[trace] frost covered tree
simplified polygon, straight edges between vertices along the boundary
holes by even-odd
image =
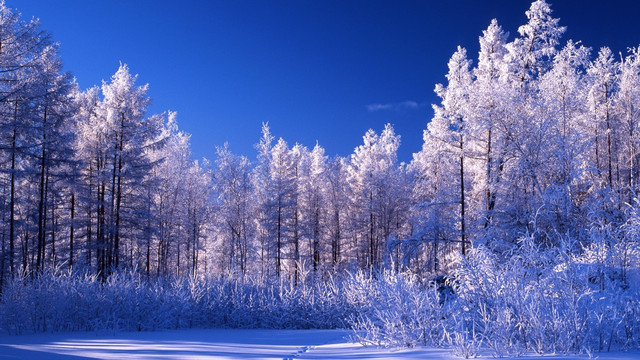
[[[37,226],[37,241],[38,247],[35,268],[38,272],[43,269],[47,256],[47,238],[50,242],[48,259],[54,267],[56,264],[56,235],[59,231],[59,218],[63,218],[59,212],[56,218],[56,212],[64,209],[59,209],[62,201],[65,205],[68,201],[68,194],[64,194],[69,180],[69,166],[73,156],[73,150],[70,145],[73,138],[71,120],[75,111],[71,98],[72,85],[69,74],[62,73],[62,66],[55,47],[50,45],[43,52],[35,65],[37,74],[36,83],[32,85],[36,100],[31,102],[32,111],[30,124],[36,137],[27,141],[39,145],[29,150],[29,156],[32,160],[31,171],[38,185]]]
[[[484,206],[485,210],[483,227],[487,229],[493,220],[498,190],[501,180],[504,161],[507,155],[503,146],[504,138],[500,137],[501,133],[500,129],[505,111],[505,94],[501,77],[505,66],[506,44],[508,33],[505,33],[494,18],[480,38],[480,49],[477,66],[473,71],[475,79],[471,95],[472,101],[476,105],[473,111],[473,118],[470,122],[471,130],[474,134],[476,157],[483,158],[485,164],[484,179],[479,176],[478,181],[479,187],[484,188]]]
[[[20,247],[21,273],[42,269],[46,261],[52,264],[57,262],[56,248],[61,222],[66,216],[61,214],[58,207],[65,197],[60,194],[67,180],[64,170],[73,153],[68,145],[71,134],[72,101],[69,95],[72,87],[70,76],[62,71],[56,43],[52,43],[48,34],[41,29],[38,20],[25,21],[20,19],[20,13],[8,8],[2,1],[0,9],[0,127],[2,135],[0,142],[0,181],[3,185],[1,192],[3,200],[0,209],[4,223],[0,228],[3,236],[0,277],[4,278],[5,270],[12,276],[18,274],[17,254]]]
[[[554,57],[551,69],[539,79],[540,99],[545,111],[539,112],[545,127],[549,128],[544,139],[543,152],[546,163],[540,174],[540,180],[545,188],[543,199],[548,216],[547,220],[555,230],[563,234],[571,230],[568,225],[577,220],[577,205],[572,195],[582,190],[576,185],[585,177],[586,161],[585,154],[588,153],[588,130],[585,116],[587,107],[584,72],[588,64],[589,49],[570,41]]]
[[[290,265],[288,260],[295,256],[292,250],[298,245],[297,210],[297,190],[295,180],[295,161],[285,141],[281,137],[271,150],[270,172],[271,176],[268,188],[269,197],[267,217],[270,231],[270,245],[273,249],[275,260],[275,274],[278,278],[282,275],[283,267]]]
[[[621,161],[626,175],[623,179],[622,187],[629,189],[629,197],[635,196],[638,190],[638,183],[640,176],[638,146],[640,146],[640,113],[638,105],[640,101],[640,57],[639,48],[631,48],[628,54],[619,64],[618,91],[615,97],[616,111],[616,115],[620,120],[620,134],[621,138],[620,151],[624,157]],[[631,199],[627,199],[628,203],[632,203]]]
[[[616,146],[615,142],[617,129],[615,128],[613,106],[613,97],[616,85],[617,69],[611,50],[605,47],[601,49],[595,61],[591,63],[588,69],[590,84],[589,91],[590,109],[592,114],[595,142],[594,146],[596,167],[598,174],[603,177],[604,185],[613,191],[617,164],[614,164],[616,152]]]
[[[202,272],[206,274],[209,270],[207,254],[207,250],[212,248],[209,234],[212,232],[211,221],[212,212],[211,207],[212,179],[209,162],[205,160],[201,166],[198,161],[194,161],[188,169],[184,179],[185,185],[184,203],[185,209],[181,241],[177,244],[176,265],[177,273],[196,277]]]
[[[456,193],[459,215],[459,240],[463,255],[466,251],[468,239],[467,228],[468,219],[466,215],[467,205],[466,189],[469,179],[465,180],[465,176],[470,172],[464,168],[468,158],[470,130],[468,124],[471,112],[470,105],[470,92],[472,84],[472,75],[470,67],[471,61],[467,59],[465,48],[458,47],[448,63],[449,71],[446,77],[448,81],[447,87],[440,84],[436,86],[435,92],[442,100],[442,106],[434,106],[434,117],[428,127],[429,136],[436,141],[440,141],[447,145],[442,148],[441,157],[456,163],[454,172],[448,175],[456,179],[458,189]]]
[[[559,19],[551,16],[552,10],[545,0],[537,0],[532,3],[529,9],[525,12],[528,22],[518,28],[519,37],[506,45],[508,50],[509,76],[511,81],[517,83],[522,89],[526,89],[527,84],[531,85],[535,84],[531,80],[537,79],[549,69],[554,55],[560,42],[558,41],[567,28],[559,26]]]
[[[346,223],[348,204],[348,187],[346,171],[347,167],[347,159],[338,157],[328,161],[326,172],[326,202],[327,216],[326,231],[330,244],[330,262],[333,273],[343,264],[348,262],[349,256],[348,247],[345,243],[346,232]]]
[[[86,238],[89,253],[93,253],[97,273],[105,274],[120,265],[121,255],[128,254],[129,266],[133,261],[132,255],[138,247],[137,238],[143,237],[145,222],[141,219],[149,203],[149,195],[144,182],[154,166],[149,157],[151,147],[161,146],[158,142],[164,119],[160,116],[144,117],[149,100],[146,94],[148,86],[135,86],[137,76],[131,75],[126,65],[121,65],[109,82],[103,82],[101,89],[102,100],[97,89],[89,90],[84,97],[82,115],[79,119],[78,144],[85,180],[87,193],[84,199],[89,209]]]
[[[260,262],[259,271],[262,280],[268,275],[269,269],[269,249],[267,240],[269,235],[269,221],[268,217],[269,207],[269,195],[268,188],[271,177],[271,169],[270,164],[272,143],[274,138],[271,134],[268,124],[262,123],[262,135],[260,140],[255,146],[258,153],[257,158],[257,163],[252,172],[251,177],[253,186],[255,190],[254,194],[256,207],[254,219],[256,230],[256,239],[259,244],[258,257]]]
[[[154,271],[154,263],[156,276],[167,276],[173,273],[174,265],[172,260],[177,254],[181,232],[185,225],[184,218],[185,175],[191,163],[189,144],[190,136],[178,130],[176,112],[169,112],[164,125],[158,137],[158,143],[163,145],[151,147],[147,150],[149,159],[154,165],[146,176],[145,187],[147,194],[145,198],[146,206],[146,220],[144,224],[144,242],[141,249],[143,254],[141,266],[149,277]]]
[[[235,155],[229,149],[227,143],[222,147],[217,148],[216,172],[213,174],[215,193],[217,197],[218,227],[223,242],[222,249],[227,262],[225,268],[229,271],[243,275],[248,271],[249,261],[254,259],[252,255],[254,248],[252,238],[254,234],[252,218],[254,204],[253,199],[253,189],[251,181],[251,164],[245,156]]]
[[[325,239],[327,238],[326,233],[327,224],[328,220],[326,214],[327,207],[328,187],[327,175],[328,171],[327,166],[327,158],[323,149],[317,143],[309,155],[310,162],[307,176],[301,190],[302,194],[305,194],[304,205],[306,230],[309,241],[309,252],[314,272],[319,270],[323,263],[323,258],[327,248]]]
[[[379,268],[383,263],[387,242],[392,234],[396,232],[397,228],[394,224],[399,206],[398,202],[403,198],[399,194],[399,183],[400,173],[397,161],[397,150],[400,144],[400,136],[396,135],[391,125],[387,124],[380,135],[371,130],[367,131],[363,138],[363,144],[357,147],[351,157],[347,170],[347,180],[349,184],[352,218],[354,229],[354,237],[359,245],[360,252],[366,256],[358,261],[369,268]]]

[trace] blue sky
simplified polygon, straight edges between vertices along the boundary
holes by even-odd
[[[432,90],[437,82],[445,82],[446,62],[458,45],[465,46],[474,61],[478,51],[477,38],[494,17],[512,37],[526,20],[524,13],[529,7],[530,0],[379,1],[375,0],[352,1],[340,0],[315,1],[293,0],[246,1],[82,0],[6,0],[7,6],[18,9],[25,18],[37,17],[60,45],[65,68],[73,73],[83,89],[97,84],[113,75],[121,61],[128,64],[132,72],[139,74],[140,84],[149,83],[153,113],[171,110],[178,112],[179,126],[191,134],[194,157],[214,158],[215,147],[228,141],[233,151],[255,159],[254,143],[259,140],[261,122],[269,122],[275,136],[311,147],[318,141],[330,155],[349,155],[360,142],[367,128],[380,131],[388,121],[403,138],[398,157],[405,162],[422,146],[422,132],[432,115],[430,104],[438,101]],[[563,40],[574,39],[596,49],[607,44],[615,53],[640,44],[640,28],[636,25],[640,14],[640,5],[634,1],[597,1],[555,0],[550,2],[555,14],[568,29]]]

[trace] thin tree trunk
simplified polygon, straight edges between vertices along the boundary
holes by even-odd
[[[294,257],[295,265],[294,284],[297,285],[299,280],[300,273],[299,262],[300,255],[299,254],[299,242],[298,223],[299,219],[298,218],[298,212],[297,199],[295,203],[294,216]]]
[[[276,265],[276,276],[280,278],[281,262],[281,225],[282,227],[281,220],[282,220],[281,215],[282,208],[281,207],[281,201],[282,200],[278,199],[278,207],[277,230],[277,242]]]
[[[370,252],[369,261],[369,269],[373,268],[375,265],[375,254],[376,248],[375,250],[374,229],[374,224],[373,201],[373,195],[371,191],[369,194],[369,248],[369,254]]]
[[[608,175],[609,189],[613,189],[612,153],[611,146],[611,133],[612,129],[611,129],[609,112],[608,105],[605,104],[606,108],[605,119],[607,131],[606,133],[607,137],[607,141],[608,163]],[[608,98],[607,92],[608,93],[607,87],[605,84],[605,96]],[[609,99],[604,99],[607,101]]]
[[[106,271],[111,272],[114,262],[114,254],[115,232],[116,204],[117,190],[117,186],[116,182],[117,178],[118,162],[118,156],[117,152],[118,146],[116,143],[115,150],[113,157],[111,185],[111,191],[108,227],[107,230],[107,238]]]
[[[460,195],[461,217],[461,251],[464,256],[466,253],[466,228],[465,205],[465,196],[464,173],[464,149],[463,147],[464,143],[461,137],[460,144],[461,153],[460,158]]]
[[[85,242],[85,253],[87,264],[90,268],[92,264],[92,250],[91,246],[92,234],[92,224],[93,218],[92,206],[91,201],[88,201],[86,209],[87,213],[87,225],[86,223],[87,232]],[[89,161],[90,165],[89,170],[89,186],[87,198],[90,199],[92,198],[93,186],[93,162]]]
[[[146,275],[148,279],[150,276],[150,271],[151,256],[150,252],[151,246],[151,218],[150,213],[151,209],[150,202],[150,197],[148,201],[148,205],[147,221],[146,238]]]
[[[115,229],[115,242],[114,246],[115,266],[117,269],[119,266],[119,259],[120,237],[120,228],[122,195],[122,173],[123,163],[122,159],[123,151],[124,123],[124,115],[123,113],[121,123],[121,130],[119,148],[118,167],[117,190],[116,210]]]
[[[71,207],[70,214],[71,218],[70,225],[70,242],[69,263],[69,269],[71,270],[73,269],[74,251],[74,232],[75,210],[75,193],[72,192],[71,197]]]
[[[335,273],[335,268],[338,264],[340,255],[340,246],[339,242],[341,234],[340,233],[340,222],[339,211],[336,209],[334,209],[334,222],[335,230],[333,239],[332,244],[332,261]]]
[[[15,181],[16,159],[16,140],[17,132],[16,125],[14,125],[12,140],[11,165],[10,180],[10,214],[9,249],[9,260],[10,274],[12,278],[15,274],[14,264],[15,244]],[[17,112],[17,101],[16,103],[16,114]]]
[[[45,212],[45,170],[46,148],[45,141],[46,143],[46,135],[43,133],[43,144],[40,171],[39,194],[38,217],[38,231],[37,238],[38,244],[36,266],[36,271],[41,271],[42,264],[44,257],[44,252],[45,232],[44,230],[46,213]]]
[[[487,135],[488,136],[487,151],[486,158],[487,156],[486,173],[486,182],[487,180],[486,189],[486,211],[484,229],[488,228],[492,220],[492,193],[491,189],[492,183],[491,175],[492,159],[492,152],[491,154],[492,146],[492,135],[491,124]]]
[[[57,261],[56,248],[56,231],[57,227],[56,210],[56,196],[53,192],[51,202],[51,263],[54,269]],[[49,175],[47,173],[47,179],[46,181],[48,189]]]
[[[319,239],[320,235],[319,222],[320,213],[319,215],[320,210],[318,205],[316,201],[315,207],[314,218],[314,231],[313,254],[313,269],[315,273],[318,269],[320,261]]]

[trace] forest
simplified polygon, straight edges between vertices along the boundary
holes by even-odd
[[[391,124],[365,133],[361,142],[348,157],[328,157],[320,145],[310,148],[278,139],[265,122],[256,145],[257,159],[230,152],[227,144],[217,147],[214,160],[192,160],[189,135],[178,128],[177,113],[148,114],[148,89],[125,63],[103,84],[82,90],[62,68],[58,45],[36,20],[22,20],[19,11],[0,4],[0,328],[10,333],[93,330],[104,328],[143,330],[192,327],[354,328],[358,340],[368,344],[400,346],[432,345],[453,347],[461,356],[470,357],[480,348],[489,348],[497,354],[587,352],[640,347],[640,210],[637,193],[640,188],[640,47],[619,55],[606,48],[595,50],[561,38],[565,30],[544,0],[536,0],[526,13],[527,21],[512,38],[494,19],[482,33],[477,60],[460,46],[449,59],[446,83],[434,86],[441,100],[424,132],[424,145],[408,164],[397,161],[400,139]]]

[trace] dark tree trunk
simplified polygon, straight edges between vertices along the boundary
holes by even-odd
[[[9,263],[10,273],[12,277],[15,275],[14,263],[15,247],[15,183],[16,161],[16,142],[17,130],[14,124],[12,140],[11,165],[10,180],[10,217],[9,221],[10,225],[9,236]],[[16,113],[17,111],[17,101],[16,103]]]
[[[75,193],[72,192],[71,197],[71,207],[70,214],[71,218],[70,225],[70,239],[69,237],[70,243],[69,262],[69,266],[70,270],[73,269],[74,253],[74,232],[75,210]]]

